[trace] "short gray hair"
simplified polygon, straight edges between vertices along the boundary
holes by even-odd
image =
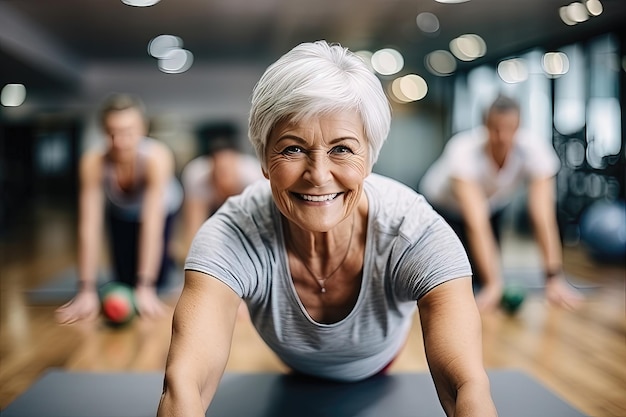
[[[287,120],[295,122],[311,116],[316,116],[339,110],[357,110],[361,116],[370,151],[370,166],[374,165],[389,131],[391,119],[391,108],[379,80],[360,57],[347,49],[337,44],[330,44],[325,41],[319,41],[312,43],[303,43],[292,49],[267,68],[253,90],[249,120],[249,138],[263,167],[266,167],[265,153],[267,142],[272,130],[278,122]]]

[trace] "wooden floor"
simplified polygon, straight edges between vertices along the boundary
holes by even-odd
[[[32,384],[45,370],[52,367],[99,372],[122,371],[163,371],[169,341],[171,316],[152,322],[136,320],[127,328],[111,329],[99,322],[72,326],[59,326],[53,320],[54,305],[28,305],[23,291],[40,285],[60,271],[75,264],[74,215],[69,212],[40,209],[32,214],[32,220],[18,228],[19,232],[6,237],[0,248],[0,409],[5,407]],[[595,264],[578,248],[565,248],[566,271],[597,285],[596,289],[586,291],[587,301],[579,311],[569,312],[551,308],[544,303],[540,293],[532,293],[516,316],[497,313],[483,316],[485,366],[492,369],[515,368],[526,371],[585,414],[596,417],[626,417],[626,350],[625,269],[621,267]],[[249,323],[245,315],[241,315],[236,330],[228,370],[253,371],[281,371],[285,368],[264,345]],[[416,319],[408,344],[392,368],[392,372],[413,371],[427,371],[419,324]],[[518,259],[524,253],[520,246],[509,251],[509,259]],[[166,301],[173,308],[176,301],[174,297]]]

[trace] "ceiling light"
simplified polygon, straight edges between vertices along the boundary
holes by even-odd
[[[576,24],[578,22],[573,21],[569,16],[568,11],[568,6],[561,6],[559,10],[559,15],[562,21],[567,25],[572,26]]]
[[[182,49],[183,43],[182,39],[176,36],[170,35],[159,35],[151,40],[148,45],[148,53],[159,60],[158,64],[158,68],[163,72],[171,74],[177,74],[187,71],[191,66],[193,62],[193,55],[189,50]]]
[[[375,52],[372,56],[371,63],[375,71],[382,75],[392,75],[398,73],[404,66],[404,58],[396,49],[386,48]]]
[[[161,0],[121,0],[124,4],[135,7],[148,7],[154,5],[160,1]]]
[[[148,47],[148,53],[152,56],[156,58],[160,58],[164,57],[173,49],[180,49],[183,45],[181,38],[171,35],[159,35],[150,41]]]
[[[471,0],[434,0],[440,3],[448,4],[463,3]]]
[[[158,67],[162,72],[170,74],[177,74],[182,73],[188,70],[191,66],[193,62],[193,54],[189,51],[182,49],[172,49],[166,56],[159,59]]]
[[[465,61],[471,61],[483,56],[486,52],[486,45],[484,41],[480,36],[473,34],[466,34],[454,39],[449,44],[451,52],[460,60]]]
[[[576,23],[580,23],[585,21],[589,19],[589,15],[587,9],[585,5],[579,2],[574,2],[568,5],[566,10],[568,18]]]
[[[6,84],[3,88],[0,94],[0,102],[3,106],[8,107],[17,107],[23,104],[25,100],[26,96],[26,90],[24,84]]]
[[[455,60],[453,56],[450,52],[443,50],[437,50],[428,54],[424,59],[424,63],[428,71],[438,76],[446,76],[450,75],[455,72],[457,65]]]
[[[428,12],[421,12],[416,18],[416,23],[419,29],[423,32],[429,34],[433,34],[439,31],[440,25],[439,20],[435,14]]]
[[[401,103],[407,103],[411,101],[408,97],[404,95],[400,86],[400,83],[401,77],[394,79],[389,88],[391,98],[395,101]]]
[[[515,83],[519,83],[525,81],[528,77],[528,71],[526,63],[523,59],[519,58],[515,58],[502,61],[498,64],[497,70],[498,74],[503,81],[510,84]]]
[[[603,11],[603,6],[600,0],[587,0],[585,4],[586,7],[590,15],[595,16],[596,16],[600,15]]]
[[[562,52],[549,52],[544,55],[542,61],[542,66],[544,70],[551,78],[555,78],[565,74],[569,71],[569,60],[566,54]]]
[[[420,100],[426,96],[428,89],[426,81],[418,75],[414,74],[409,74],[400,78],[399,80],[400,89],[404,95],[406,97],[411,101],[415,101]]]

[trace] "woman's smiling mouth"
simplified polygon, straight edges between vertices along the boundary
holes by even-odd
[[[314,195],[304,194],[294,193],[299,199],[312,202],[324,202],[333,200],[339,195],[344,193],[336,193],[321,195]]]

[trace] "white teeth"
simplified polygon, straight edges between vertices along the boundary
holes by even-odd
[[[333,199],[339,194],[337,193],[332,193],[334,194],[322,195],[323,196],[307,195],[301,194],[301,197],[305,200],[309,201],[318,202],[328,201]]]

